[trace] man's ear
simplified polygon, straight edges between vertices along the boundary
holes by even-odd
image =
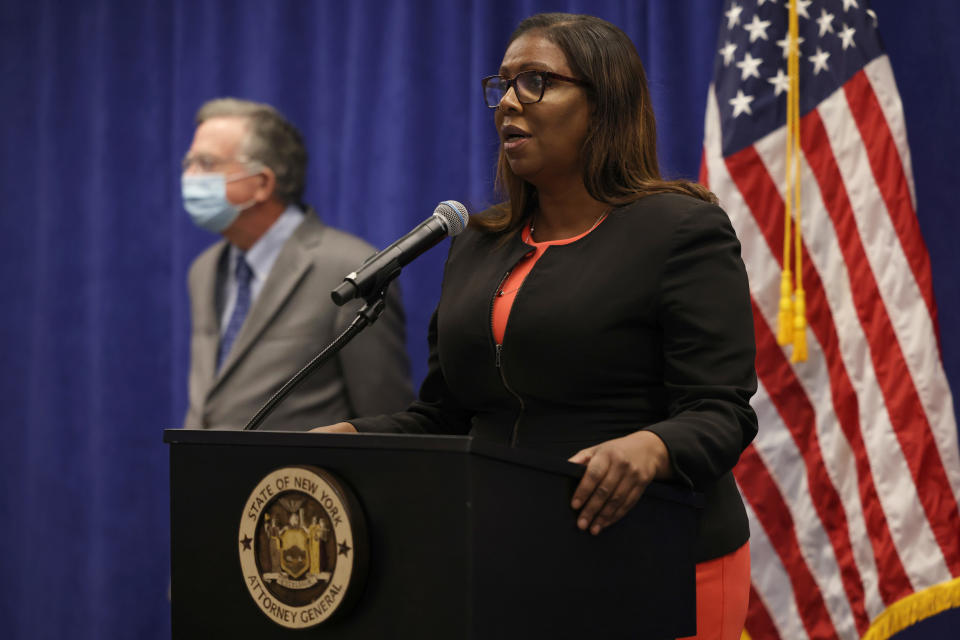
[[[276,176],[271,168],[264,166],[257,176],[259,182],[256,190],[254,196],[257,202],[265,202],[273,197],[276,186]]]

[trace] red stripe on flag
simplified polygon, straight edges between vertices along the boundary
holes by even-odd
[[[804,280],[808,285],[806,292],[808,319],[822,349],[830,380],[834,412],[853,454],[857,475],[860,501],[879,576],[878,590],[885,604],[889,605],[912,592],[913,588],[891,535],[886,517],[880,502],[866,450],[859,419],[859,402],[843,361],[833,316],[825,297],[819,276],[803,242]]]
[[[741,455],[739,462],[734,468],[734,474],[744,498],[748,501],[789,575],[801,620],[810,638],[826,639],[838,637],[818,586],[801,554],[793,520],[788,508],[774,481],[754,448],[751,444]]]
[[[769,248],[781,268],[783,259],[783,238],[784,202],[765,165],[753,146],[750,146],[724,159],[729,174],[766,239]]]
[[[822,282],[804,243],[802,248],[809,323],[823,351],[830,378],[831,394],[837,419],[854,456],[861,506],[868,529],[880,580],[879,590],[885,603],[889,604],[912,592],[912,587],[892,537],[887,520],[880,503],[865,447],[859,419],[858,400],[841,355],[835,323],[825,297]],[[752,146],[727,159],[729,173],[741,192],[762,231],[768,246],[782,267],[783,201],[765,166]]]
[[[869,627],[869,618],[865,609],[863,582],[854,558],[848,523],[840,498],[826,470],[818,440],[815,410],[755,302],[752,305],[757,346],[757,374],[803,457],[810,497],[820,520],[830,540],[840,572],[841,581],[851,609],[858,632],[862,635]]]
[[[748,610],[745,627],[749,635],[756,640],[780,640],[780,636],[769,612],[760,597],[753,583],[751,581]]]
[[[850,275],[854,305],[870,347],[870,353],[891,421],[910,471],[922,505],[952,574],[960,574],[960,539],[955,532],[960,531],[960,514],[926,416],[885,307],[856,227],[851,205],[822,121],[815,109],[801,119],[801,145],[811,170],[816,178],[828,213],[834,225],[842,253]]]
[[[904,169],[887,121],[865,71],[861,70],[843,86],[846,98],[864,144],[873,174],[883,198],[907,260],[931,316],[938,341],[940,335],[932,282],[929,254],[921,233],[917,216],[914,210]]]

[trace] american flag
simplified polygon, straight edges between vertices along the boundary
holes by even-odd
[[[751,528],[752,586],[746,633],[755,639],[858,638],[867,633],[881,639],[944,606],[934,584],[960,590],[960,459],[955,414],[939,351],[937,320],[928,254],[918,226],[910,156],[902,108],[891,67],[877,32],[878,18],[864,0],[798,0],[803,285],[806,291],[808,360],[793,364],[776,339],[784,235],[787,69],[789,0],[728,0],[725,6],[706,111],[701,181],[717,194],[737,230],[749,276],[756,336],[759,389],[753,403],[760,420],[760,433],[734,470],[746,504]]]

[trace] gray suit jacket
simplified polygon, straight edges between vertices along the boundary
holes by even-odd
[[[188,428],[242,428],[272,394],[347,327],[360,303],[335,307],[329,292],[376,249],[354,236],[324,225],[310,210],[283,247],[219,372],[216,367],[222,301],[218,299],[218,279],[226,276],[228,245],[223,239],[200,254],[190,268],[188,278],[192,323],[189,406],[184,425]],[[337,357],[313,373],[276,407],[260,429],[302,430],[359,416],[393,412],[404,409],[413,398],[405,340],[403,308],[395,285],[391,289],[384,314],[343,349]]]

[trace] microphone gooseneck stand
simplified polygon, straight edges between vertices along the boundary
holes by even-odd
[[[352,322],[345,330],[289,380],[265,403],[243,428],[243,430],[256,430],[279,403],[294,390],[297,385],[309,376],[312,372],[325,363],[338,352],[365,328],[377,320],[385,308],[385,298],[389,280],[386,285],[364,299],[365,303],[358,311]]]

